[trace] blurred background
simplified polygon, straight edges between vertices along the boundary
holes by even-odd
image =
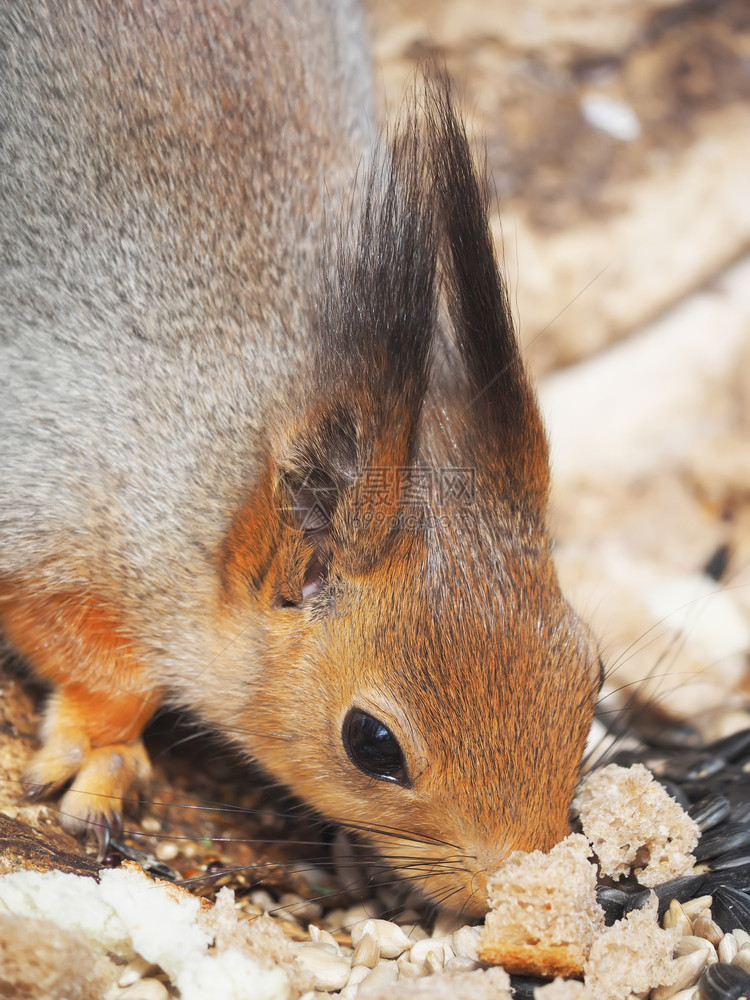
[[[552,521],[561,578],[573,602],[601,637],[611,691],[654,704],[669,717],[692,719],[708,739],[750,725],[750,465],[750,4],[743,0],[369,0],[381,116],[395,115],[420,63],[434,59],[451,71],[479,156],[486,155],[495,193],[493,228],[527,358],[536,376],[553,446]],[[638,710],[641,718],[659,727],[661,714]]]

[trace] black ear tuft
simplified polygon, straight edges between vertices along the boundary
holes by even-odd
[[[463,124],[455,111],[449,79],[441,73],[433,73],[426,89],[427,128],[430,138],[433,176],[442,233],[442,268],[448,311],[468,382],[468,401],[464,404],[475,430],[475,444],[479,445],[483,460],[501,468],[503,484],[519,499],[527,498],[536,506],[545,501],[548,488],[548,454],[546,438],[535,395],[527,376],[513,326],[507,291],[497,264],[489,225],[487,200],[477,176]]]
[[[422,406],[428,389],[431,351],[436,319],[437,242],[434,231],[432,205],[425,181],[425,157],[417,122],[411,117],[402,123],[388,150],[377,153],[362,190],[360,208],[338,234],[336,257],[331,276],[327,274],[319,325],[319,392],[323,398],[340,400],[356,419],[365,462],[378,461],[388,455],[395,465],[408,464],[416,439]]]

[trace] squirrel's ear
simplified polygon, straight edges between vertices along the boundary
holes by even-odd
[[[390,542],[391,515],[399,501],[395,494],[366,497],[359,486],[372,470],[405,468],[413,462],[422,411],[429,384],[433,340],[437,318],[437,240],[434,228],[433,197],[425,178],[426,158],[419,128],[412,119],[404,120],[389,149],[379,149],[353,203],[351,215],[321,250],[321,287],[311,295],[307,317],[310,333],[309,381],[298,387],[300,398],[289,403],[290,418],[258,486],[234,521],[226,545],[225,577],[255,591],[275,587],[281,604],[299,605],[323,588],[332,559],[356,573],[381,560]]]
[[[356,430],[352,414],[345,411],[321,413],[319,409],[307,415],[306,425],[298,434],[284,462],[276,487],[276,503],[282,526],[292,532],[297,542],[289,567],[288,604],[302,603],[319,592],[326,582],[331,555],[333,524],[344,498],[350,495],[356,483],[359,459]]]
[[[347,485],[328,470],[312,464],[280,467],[275,460],[269,458],[258,481],[232,519],[220,553],[224,595],[229,603],[242,602],[250,595],[258,595],[270,605],[278,607],[299,607],[322,590],[326,581],[330,562],[332,522]]]
[[[533,388],[527,376],[515,333],[506,287],[498,268],[488,218],[487,185],[480,185],[463,124],[454,109],[449,80],[437,73],[427,85],[427,127],[431,145],[431,163],[442,235],[441,265],[447,308],[465,373],[467,393],[460,410],[468,416],[468,447],[476,455],[478,468],[487,470],[488,487],[493,479],[498,482],[505,498],[533,512],[545,507],[549,484],[549,463],[547,439]]]

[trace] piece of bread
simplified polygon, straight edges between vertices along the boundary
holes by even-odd
[[[625,1000],[633,994],[646,996],[652,988],[661,985],[672,985],[675,977],[675,964],[672,956],[679,933],[674,929],[663,929],[658,923],[658,906],[656,896],[652,893],[650,900],[643,908],[632,911],[622,920],[605,929],[594,941],[584,967],[585,982],[589,995],[597,1000]]]
[[[600,872],[615,878],[629,874],[632,868],[642,886],[652,887],[689,872],[696,861],[691,853],[698,841],[699,833],[697,825],[642,764],[635,764],[628,768],[610,765],[592,772],[583,781],[574,803],[579,814],[583,830],[599,860]]]
[[[511,973],[572,976],[581,975],[595,937],[604,925],[604,914],[596,899],[596,869],[588,859],[592,850],[584,836],[573,834],[545,854],[539,851],[513,853],[489,883],[489,900],[491,907],[478,946],[479,958],[485,962],[501,966]]]

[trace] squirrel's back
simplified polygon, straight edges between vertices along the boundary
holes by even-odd
[[[210,548],[218,507],[232,506],[257,470],[259,440],[270,433],[306,363],[310,299],[326,214],[336,215],[369,142],[369,70],[356,3],[322,0],[218,0],[198,6],[193,15],[180,3],[115,4],[102,0],[34,0],[0,9],[0,303],[0,436],[3,468],[0,487],[0,573],[10,573],[44,552],[59,565],[65,538],[98,535],[108,558],[126,558],[135,571],[165,545],[192,562],[184,530]],[[97,547],[85,543],[77,561],[82,578],[90,577]]]

